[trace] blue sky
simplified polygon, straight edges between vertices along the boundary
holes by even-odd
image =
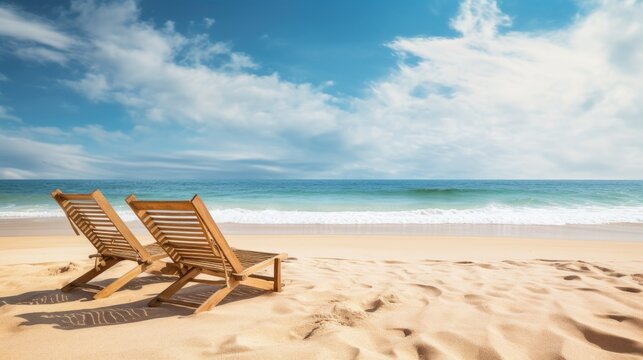
[[[643,178],[643,87],[643,31],[639,25],[643,12],[642,1],[552,1],[429,0],[425,1],[224,1],[208,2],[132,1],[102,2],[91,1],[1,2],[0,12],[0,178],[429,178]]]

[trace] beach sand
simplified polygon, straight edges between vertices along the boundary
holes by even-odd
[[[547,238],[534,236],[529,226],[509,236],[460,236],[413,233],[332,234],[312,231],[273,231],[263,234],[257,228],[229,231],[228,240],[234,247],[290,253],[283,265],[284,292],[269,293],[241,287],[210,312],[191,316],[191,309],[170,305],[152,308],[145,304],[172,281],[172,277],[141,276],[107,299],[91,300],[91,292],[79,289],[66,293],[56,290],[94,265],[87,257],[93,250],[85,238],[73,236],[64,219],[55,219],[46,226],[32,220],[4,221],[0,230],[0,350],[2,359],[63,358],[133,358],[332,359],[639,359],[643,358],[643,242],[609,239],[599,240]],[[183,297],[206,299],[214,287],[196,284],[179,294]],[[96,280],[103,285],[133,265],[123,263]],[[151,242],[151,236],[137,230],[141,242]]]

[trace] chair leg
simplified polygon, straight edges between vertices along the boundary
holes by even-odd
[[[100,274],[112,267],[116,264],[122,260],[116,259],[108,259],[105,264],[100,270],[96,270],[96,268],[92,268],[87,272],[69,283],[62,288],[61,287],[61,291],[67,292],[80,285],[85,284]]]
[[[159,303],[166,299],[168,299],[174,294],[178,291],[184,286],[191,280],[197,276],[198,276],[201,270],[197,268],[193,268],[181,277],[162,292],[152,300],[149,302],[148,306],[154,307],[159,305]]]
[[[123,275],[111,283],[96,294],[94,295],[94,299],[104,298],[109,296],[135,278],[140,274],[150,267],[150,264],[144,263],[138,265],[134,268]]]
[[[277,258],[274,261],[274,274],[273,272],[274,280],[274,286],[273,291],[276,292],[280,292],[282,291],[282,287],[281,266],[281,259]]]
[[[201,312],[210,310],[223,300],[223,299],[239,285],[239,281],[231,281],[230,284],[218,290],[213,294],[195,310],[194,314],[197,314]]]

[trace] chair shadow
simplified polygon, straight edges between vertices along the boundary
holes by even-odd
[[[128,283],[117,291],[128,290],[140,290],[144,286],[150,284],[155,284],[167,282],[167,283],[176,281],[176,277],[169,276],[155,275],[151,275],[147,276],[141,276],[137,277]],[[91,283],[93,284],[104,287],[108,285],[118,278],[111,278]]]
[[[63,292],[59,289],[54,290],[50,290],[32,291],[17,295],[4,297],[0,297],[0,307],[7,305],[36,305],[57,304],[77,301],[82,300],[91,299],[93,293],[80,289],[76,289],[70,292]]]
[[[78,301],[90,301],[95,293],[86,289],[80,288],[75,288],[68,292],[63,292],[59,289],[51,290],[45,290],[33,291],[11,296],[4,297],[0,297],[0,307],[7,305],[38,305],[57,304]],[[176,280],[174,277],[153,275],[149,276],[139,277],[134,279],[118,291],[126,289],[131,290],[140,290],[144,285],[166,282],[171,282]],[[113,278],[90,283],[104,287],[117,279]]]
[[[26,320],[19,325],[28,326],[46,324],[53,325],[53,328],[63,330],[71,330],[131,323],[166,317],[186,316],[192,314],[195,309],[169,304],[163,304],[157,307],[148,307],[149,299],[129,303],[91,309],[61,311],[55,312],[36,312],[16,315]],[[203,285],[195,285],[181,291],[174,298],[186,301],[201,302],[208,298],[218,287]],[[239,286],[222,301],[218,306],[237,301],[252,298],[270,292],[245,286]]]
[[[198,284],[183,289],[172,297],[173,299],[197,303],[201,303],[207,300],[213,293],[222,287],[208,285]],[[254,298],[270,292],[269,291],[242,285],[236,288],[221,301],[217,306],[224,305],[233,302]],[[175,306],[172,304],[164,304],[160,306]]]

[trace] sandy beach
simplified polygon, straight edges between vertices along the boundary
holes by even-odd
[[[643,360],[643,0],[562,0],[280,1],[0,0],[0,360],[62,359],[121,360],[137,359],[450,360]]]
[[[457,236],[414,234],[329,234],[319,230],[297,235],[290,229],[259,234],[256,227],[229,228],[228,241],[237,248],[288,252],[290,257],[283,265],[284,292],[272,293],[241,287],[210,312],[192,316],[190,309],[169,305],[153,308],[145,306],[150,299],[169,285],[172,278],[152,274],[141,276],[107,299],[91,300],[91,291],[78,289],[66,294],[57,289],[94,265],[86,256],[93,251],[86,239],[72,235],[63,218],[44,220],[53,235],[42,235],[35,220],[4,220],[0,238],[0,341],[4,359],[93,357],[98,359],[120,356],[146,358],[207,357],[245,359],[269,358],[362,359],[634,359],[643,357],[643,242],[608,240],[565,240],[528,236],[529,227],[524,227],[525,236]],[[185,289],[179,296],[205,299],[215,288],[199,284]],[[122,264],[98,278],[97,284],[105,284],[127,269],[128,264]],[[152,241],[150,236],[137,229],[136,233],[143,243]]]

